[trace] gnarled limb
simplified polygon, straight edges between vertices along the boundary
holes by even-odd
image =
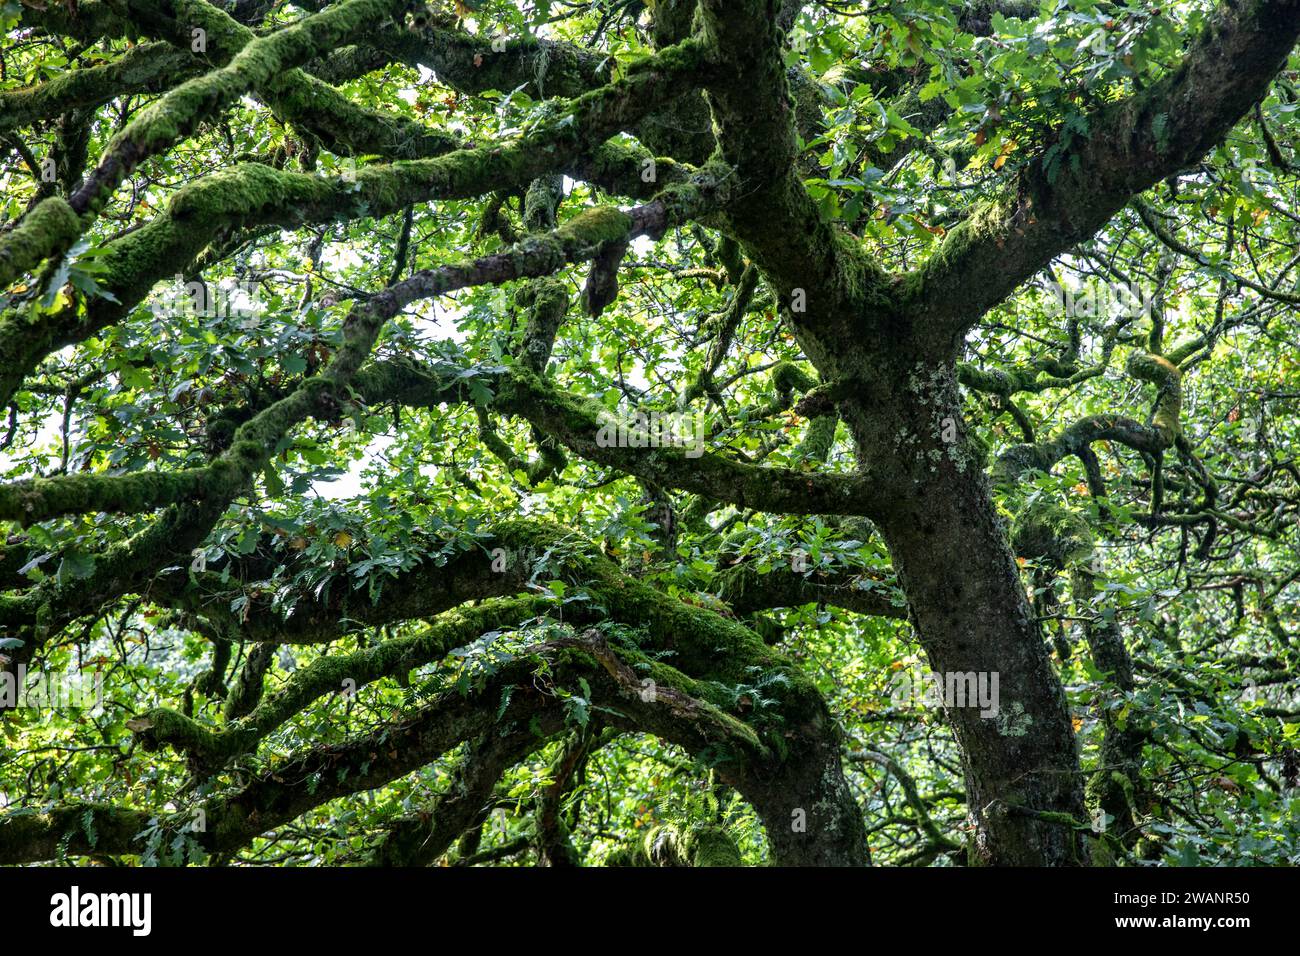
[[[1137,194],[1195,161],[1218,141],[1263,95],[1300,37],[1300,4],[1292,0],[1253,0],[1221,6],[1176,70],[1146,90],[1088,115],[1089,136],[1074,142],[1051,175],[1045,154],[1038,155],[1021,170],[1002,198],[980,206],[952,230],[920,270],[908,278],[905,306],[938,339],[956,336],[1056,256],[1091,235]]]

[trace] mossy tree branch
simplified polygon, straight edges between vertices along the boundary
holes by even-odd
[[[202,177],[176,193],[164,214],[104,247],[104,290],[117,300],[99,299],[89,304],[84,316],[77,302],[57,312],[32,315],[17,307],[0,316],[0,404],[8,401],[27,373],[44,357],[61,347],[87,339],[127,315],[159,280],[183,270],[219,236],[235,229],[329,221],[343,215],[385,215],[434,199],[464,198],[525,184],[540,176],[563,171],[633,196],[649,199],[655,189],[687,186],[694,174],[669,160],[659,164],[659,184],[646,184],[640,174],[647,153],[605,143],[608,138],[690,87],[704,59],[698,44],[685,44],[632,67],[617,81],[586,94],[571,104],[573,122],[548,124],[509,143],[458,150],[442,157],[361,168],[354,177],[325,178],[248,163]],[[73,213],[54,200],[33,210],[21,224],[23,269],[33,266],[80,228]],[[703,213],[701,209],[678,209],[681,216]],[[44,246],[27,238],[55,237]],[[58,227],[53,234],[43,224],[48,220]]]
[[[87,175],[81,187],[66,202],[52,196],[30,212],[19,229],[26,229],[20,240],[14,233],[0,239],[0,286],[5,286],[46,257],[65,253],[81,231],[69,229],[66,220],[69,212],[87,227],[128,174],[148,158],[158,155],[192,132],[200,122],[220,112],[241,95],[272,80],[283,73],[336,46],[367,23],[395,14],[403,5],[395,0],[348,0],[244,46],[226,66],[186,82],[140,113],[108,146],[95,169]]]
[[[904,308],[940,338],[954,337],[1062,252],[1094,233],[1134,196],[1200,158],[1263,96],[1300,36],[1300,3],[1295,0],[1251,0],[1221,6],[1176,69],[1148,89],[1089,114],[1089,134],[1072,144],[1051,173],[1045,151],[1019,170],[1003,197],[980,206],[949,234],[920,270],[908,277]]]
[[[666,228],[710,202],[706,195],[678,193],[667,201],[658,201],[625,213],[609,207],[592,207],[549,234],[528,238],[511,249],[470,262],[421,271],[354,307],[344,323],[344,345],[321,375],[304,381],[298,389],[240,426],[230,449],[205,466],[174,472],[143,472],[124,475],[69,475],[0,485],[0,519],[31,523],[64,514],[102,512],[135,513],[186,500],[233,498],[265,467],[285,433],[312,415],[328,417],[337,413],[348,399],[346,388],[368,354],[384,323],[402,308],[415,301],[474,286],[551,275],[569,263],[590,260],[611,240],[628,241],[640,235],[661,235]]]

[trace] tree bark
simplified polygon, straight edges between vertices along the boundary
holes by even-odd
[[[945,361],[893,365],[844,408],[868,468],[893,503],[877,519],[908,601],[911,619],[935,675],[975,674],[999,681],[996,714],[972,701],[945,700],[945,712],[961,748],[973,834],[969,850],[974,864],[1052,866],[1087,864],[1087,843],[1072,823],[1085,821],[1083,793],[1075,738],[1062,686],[1053,668],[1016,567],[1006,527],[995,511],[981,451],[967,438],[962,421],[954,362]]]
[[[871,862],[861,811],[844,775],[841,760],[840,732],[819,700],[813,718],[787,734],[790,752],[778,763],[745,766],[736,778],[724,772],[721,778],[737,788],[754,808],[766,830],[771,864],[781,866],[866,866]]]

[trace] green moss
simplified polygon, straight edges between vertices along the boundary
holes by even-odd
[[[1092,554],[1094,545],[1092,531],[1085,518],[1076,512],[1041,497],[1028,505],[1014,521],[1012,529],[1012,540],[1017,554],[1030,559],[1045,559],[1060,569],[1085,560]]]
[[[406,637],[392,639],[361,651],[320,657],[296,672],[278,691],[262,700],[250,713],[220,731],[213,731],[171,710],[157,710],[148,715],[151,726],[142,732],[153,747],[165,743],[213,762],[252,750],[260,740],[322,696],[347,690],[354,691],[382,678],[403,674],[415,668],[440,659],[456,647],[468,643],[485,632],[510,626],[542,610],[542,600],[531,596],[516,599],[494,599],[443,614],[423,630]]]
[[[165,43],[148,43],[129,49],[112,62],[92,67],[82,67],[59,74],[35,86],[0,92],[0,132],[31,124],[37,120],[54,118],[74,108],[97,105],[117,96],[170,84],[195,69],[189,55],[175,50]]]
[[[1172,445],[1174,441],[1181,433],[1181,412],[1182,404],[1181,371],[1165,357],[1145,352],[1133,352],[1126,363],[1127,372],[1135,378],[1157,385],[1157,399],[1151,423],[1159,429],[1167,442]]]
[[[202,468],[173,473],[151,471],[122,475],[72,474],[46,479],[25,480],[0,486],[0,520],[11,520],[29,524],[62,514],[106,512],[138,512],[179,501],[219,492],[232,476],[223,469]]]
[[[584,211],[555,230],[554,236],[569,257],[602,245],[627,239],[634,223],[628,214],[612,206],[598,206]]]
[[[202,0],[171,0],[177,23],[182,26],[182,34],[177,39],[184,39],[184,26],[190,30],[201,28],[206,32],[206,57],[224,63],[246,45],[256,39],[256,34],[250,29],[240,24],[219,8]]]
[[[775,366],[771,373],[773,386],[779,395],[786,397],[796,393],[803,394],[816,386],[817,382],[816,378],[803,370],[797,363],[789,361],[782,361]]]
[[[198,754],[208,760],[236,755],[246,749],[249,733],[235,729],[218,733],[176,711],[165,708],[158,708],[149,712],[138,733],[147,749],[155,749],[163,743],[169,744],[184,752]]]
[[[992,468],[992,479],[995,485],[1004,489],[1014,488],[1022,475],[1035,470],[1046,471],[1050,469],[1056,460],[1052,455],[1051,449],[1044,446],[1026,443],[1012,446],[1001,453]]]
[[[175,218],[202,221],[254,220],[260,210],[270,207],[279,207],[296,192],[294,185],[306,186],[313,177],[284,173],[259,163],[246,163],[223,169],[201,178],[177,191],[169,203],[168,212]]]
[[[911,271],[906,274],[899,288],[900,301],[911,306],[920,301],[923,295],[933,297],[941,291],[935,288],[936,281],[960,271],[963,260],[974,250],[994,244],[1005,239],[1015,208],[1013,201],[1004,196],[979,204],[966,219],[951,228],[941,243],[920,268]],[[941,293],[944,300],[959,301],[963,293],[959,282],[952,280]]]
[[[834,443],[838,425],[838,417],[832,415],[816,417],[809,423],[805,434],[796,449],[796,454],[809,461],[825,462]]]
[[[79,216],[62,197],[48,197],[31,209],[18,225],[0,240],[0,288],[6,286],[47,258],[61,253],[71,246],[80,234],[82,226]]]
[[[184,83],[141,112],[111,141],[99,170],[112,169],[113,175],[94,178],[95,190],[85,198],[87,212],[95,212],[106,202],[115,188],[139,162],[162,151],[194,131],[200,122],[217,112],[248,91],[264,87],[312,57],[334,48],[363,26],[394,14],[404,5],[394,0],[349,0],[264,37],[250,40],[229,28],[221,35],[227,43],[246,42],[226,66]]]

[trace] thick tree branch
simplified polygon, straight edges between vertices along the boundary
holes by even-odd
[[[955,337],[1060,253],[1093,234],[1136,194],[1196,161],[1228,131],[1266,91],[1300,36],[1299,0],[1250,0],[1226,5],[1216,13],[1177,69],[1148,89],[1088,115],[1089,133],[1050,161],[1042,152],[1022,168],[1001,198],[980,205],[948,235],[924,266],[907,278],[905,309],[942,338]]]
[[[832,575],[798,572],[785,568],[775,568],[765,574],[743,564],[720,574],[719,596],[739,615],[781,607],[795,607],[810,603],[827,604],[857,613],[899,620],[907,620],[906,603],[896,588],[880,578],[864,572],[856,575],[845,572]]]
[[[692,174],[668,160],[656,166],[658,183],[646,184],[642,176],[646,154],[604,142],[640,117],[690,88],[705,63],[699,45],[690,42],[632,66],[620,80],[587,94],[571,104],[573,121],[548,124],[511,142],[461,150],[438,158],[361,168],[354,177],[326,178],[251,164],[232,167],[201,178],[174,194],[165,214],[104,247],[102,288],[116,300],[96,299],[83,314],[78,301],[57,312],[32,317],[20,306],[0,315],[0,403],[7,402],[30,369],[53,350],[85,339],[124,317],[158,281],[184,269],[216,238],[233,230],[268,225],[289,226],[305,222],[330,221],[342,215],[384,215],[433,199],[465,198],[525,184],[540,176],[562,171],[641,198],[654,189],[684,185]],[[71,234],[81,229],[70,212],[61,220],[59,206],[39,206],[17,227],[28,240],[47,234],[36,226],[51,216]],[[690,208],[681,215],[696,215],[703,210]]]
[[[97,167],[87,175],[83,184],[67,201],[52,196],[33,209],[14,233],[0,239],[0,286],[5,286],[45,258],[65,252],[84,228],[90,225],[119,185],[143,161],[161,153],[191,133],[204,119],[217,114],[241,95],[270,81],[338,44],[369,22],[392,15],[402,6],[397,0],[346,0],[340,4],[244,46],[226,66],[185,83],[142,112],[108,146]]]

